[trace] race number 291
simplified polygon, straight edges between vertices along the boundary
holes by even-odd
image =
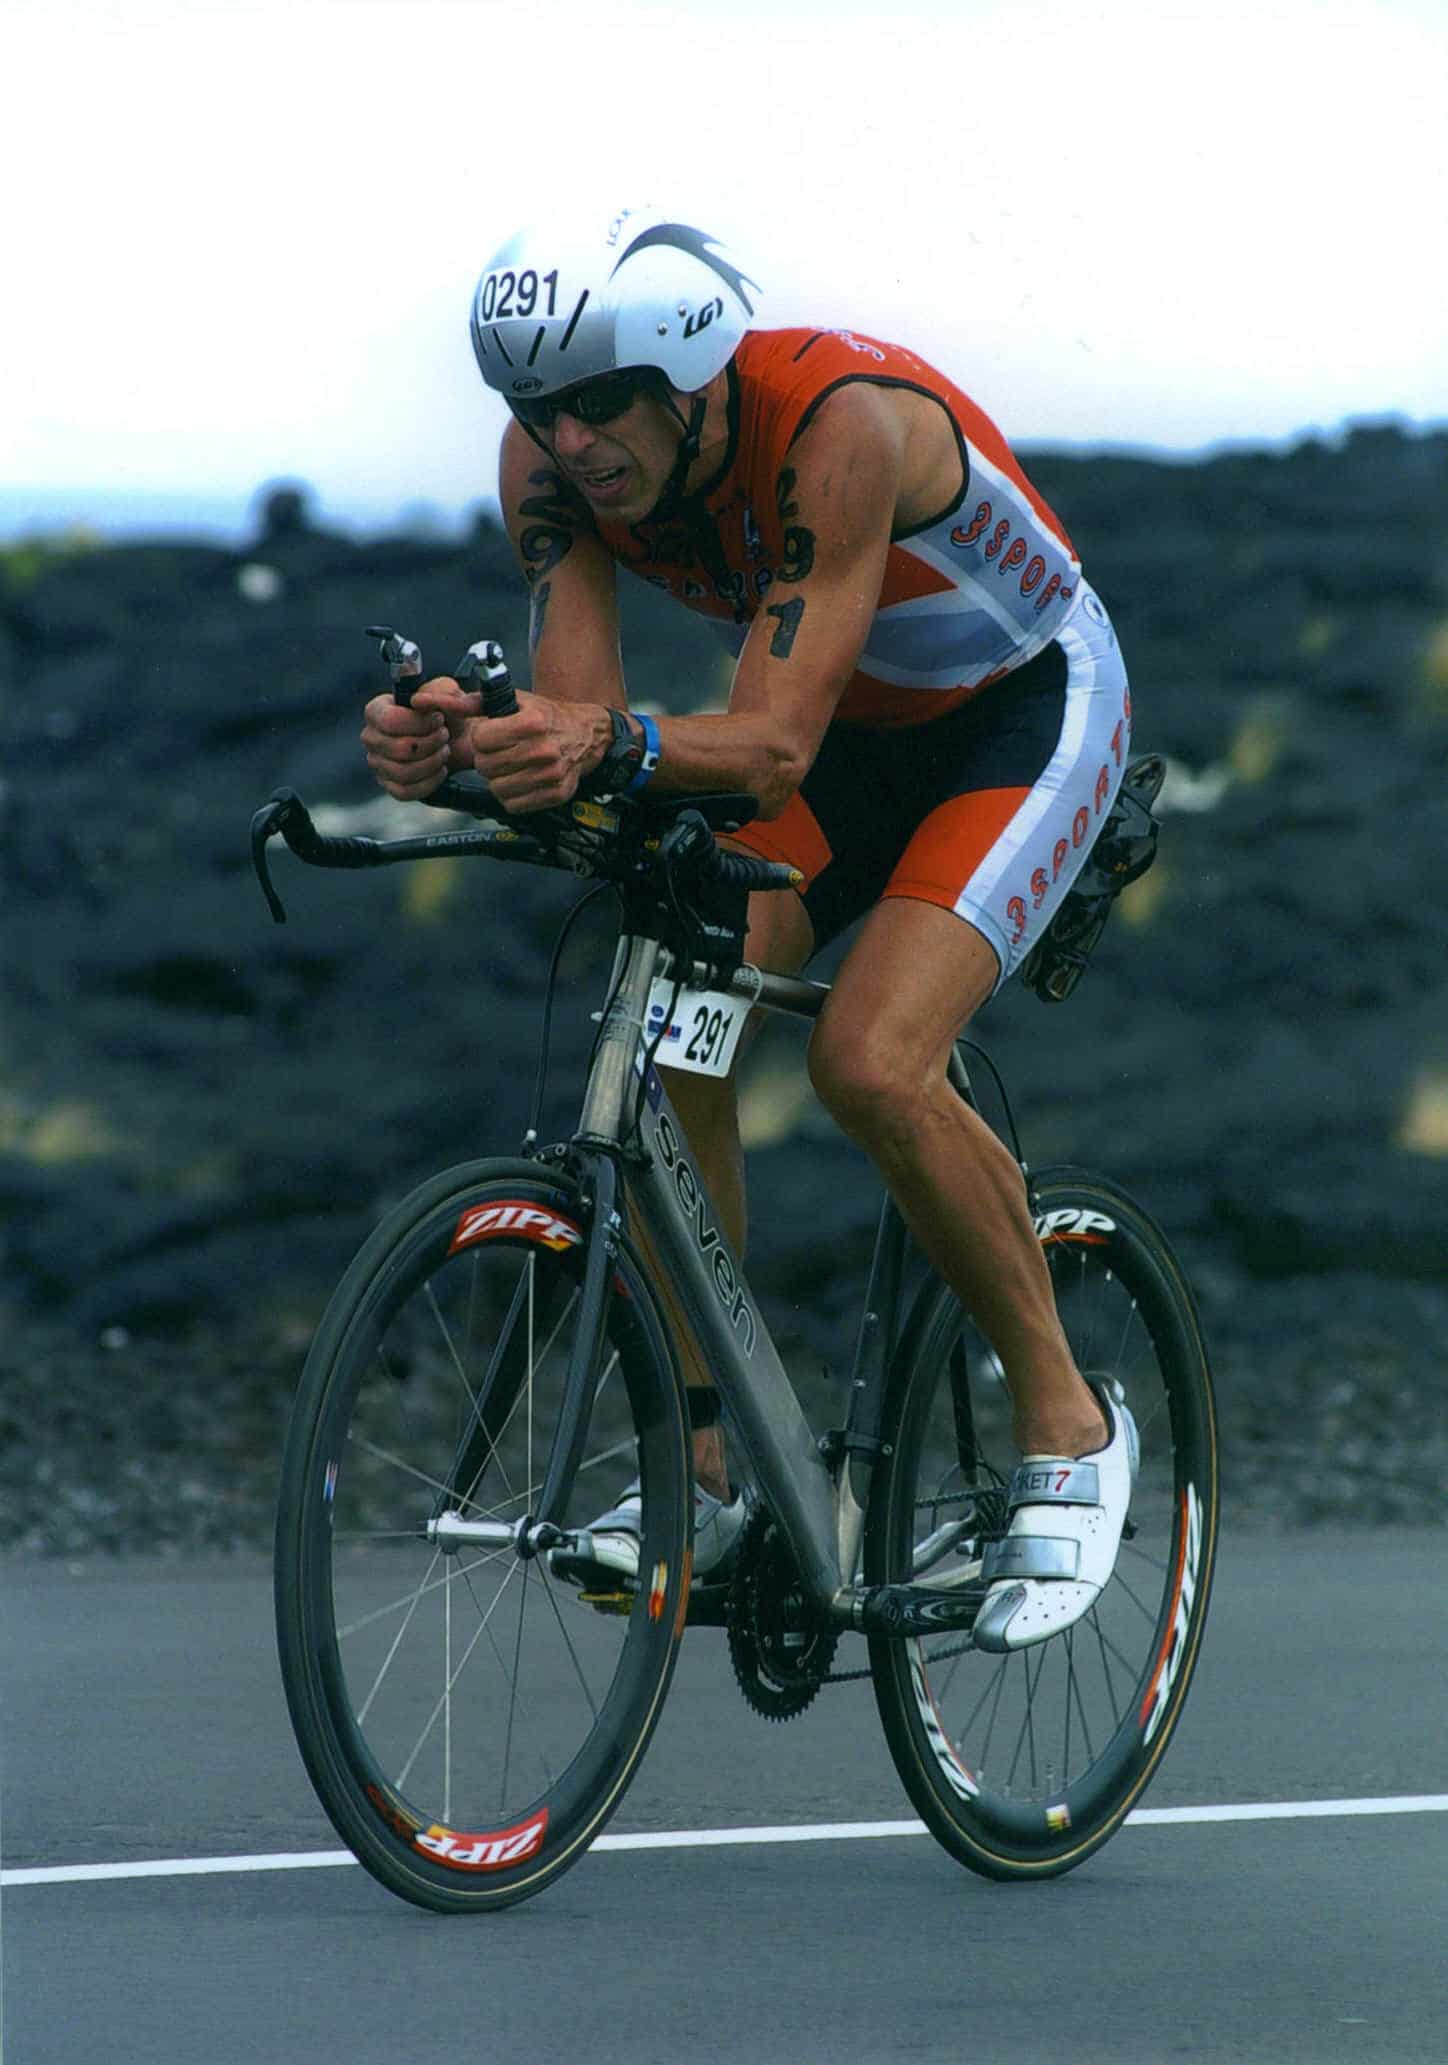
[[[726,993],[676,989],[668,978],[659,978],[651,989],[646,1021],[646,1037],[650,1049],[658,1042],[654,1058],[659,1065],[712,1076],[725,1076],[730,1069],[749,1008],[745,1000]]]

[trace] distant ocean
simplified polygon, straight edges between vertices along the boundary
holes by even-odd
[[[302,481],[276,480],[245,493],[204,493],[12,486],[0,483],[0,545],[35,536],[54,536],[78,530],[97,533],[104,540],[183,536],[238,547],[256,535],[259,511],[266,494],[275,486],[299,486],[306,492],[310,518],[317,526],[363,536],[401,530],[461,536],[481,503],[452,506],[413,499],[395,504],[332,502],[308,489]]]

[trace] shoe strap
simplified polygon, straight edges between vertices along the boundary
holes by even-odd
[[[1008,1488],[1008,1510],[1012,1513],[1022,1506],[1047,1505],[1097,1505],[1101,1503],[1099,1473],[1095,1463],[1067,1458],[1027,1458],[1013,1473]]]
[[[988,1583],[1000,1579],[1076,1579],[1079,1574],[1081,1547],[1076,1541],[1050,1537],[1008,1536],[986,1548],[982,1563],[982,1579]]]

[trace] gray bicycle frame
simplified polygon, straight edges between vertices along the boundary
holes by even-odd
[[[585,1095],[577,1146],[622,1156],[626,1198],[637,1211],[736,1426],[766,1499],[789,1540],[802,1576],[818,1604],[849,1620],[863,1541],[865,1497],[898,1296],[906,1233],[894,1206],[886,1199],[856,1357],[851,1423],[869,1431],[846,1433],[838,1471],[834,1472],[808,1422],[687,1144],[687,1137],[656,1069],[647,1060],[646,1012],[653,979],[670,965],[657,939],[626,933],[622,941]],[[745,1001],[803,1017],[817,1017],[829,987],[744,966],[734,976],[730,991]],[[951,1081],[964,1097],[971,1094],[959,1052],[952,1049]],[[882,1349],[869,1379],[860,1376],[867,1345],[878,1334]]]

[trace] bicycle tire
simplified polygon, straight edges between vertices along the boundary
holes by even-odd
[[[478,1912],[534,1896],[579,1858],[616,1809],[648,1743],[672,1675],[688,1601],[693,1475],[682,1387],[672,1350],[637,1257],[622,1244],[611,1285],[587,1446],[564,1522],[577,1527],[612,1504],[635,1475],[644,1487],[640,1582],[589,1595],[552,1573],[546,1557],[475,1545],[444,1551],[421,1532],[438,1511],[511,1520],[530,1512],[547,1465],[581,1273],[588,1218],[576,1185],[533,1162],[485,1161],[445,1172],[401,1202],[358,1253],[326,1311],[300,1381],[285,1451],[276,1526],[275,1609],[283,1681],[296,1739],[314,1788],[343,1842],[388,1890],[429,1910]]]
[[[1090,1857],[1118,1829],[1156,1771],[1181,1713],[1197,1658],[1210,1597],[1219,1507],[1216,1424],[1210,1368],[1190,1290],[1160,1231],[1121,1188],[1077,1169],[1055,1169],[1032,1181],[1033,1208],[1067,1335],[1084,1375],[1119,1381],[1140,1428],[1142,1459],[1114,1577],[1075,1629],[1005,1657],[972,1650],[967,1633],[908,1640],[871,1638],[871,1673],[886,1739],[905,1788],[929,1830],[959,1861],[988,1878],[1028,1880],[1066,1872]],[[934,1280],[923,1289],[904,1334],[887,1395],[884,1436],[889,1452],[876,1468],[866,1516],[866,1582],[950,1583],[983,1598],[978,1558],[1005,1530],[1005,1488],[1013,1463],[1009,1403],[999,1362],[947,1287]]]

